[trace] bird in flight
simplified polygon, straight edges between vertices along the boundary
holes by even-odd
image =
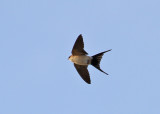
[[[92,56],[87,56],[88,54],[84,49],[84,47],[83,38],[81,34],[80,34],[77,39],[73,47],[72,51],[72,55],[71,56],[70,55],[68,59],[75,64],[74,65],[74,66],[81,77],[86,83],[91,84],[90,76],[87,68],[89,64],[90,65],[92,65],[93,66],[99,70],[107,75],[108,75],[107,73],[103,71],[100,67],[100,62],[104,53],[111,51],[111,49],[97,54]]]

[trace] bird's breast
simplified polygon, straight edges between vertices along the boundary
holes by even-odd
[[[87,65],[91,64],[91,59],[93,59],[89,56],[71,56],[73,57],[71,61],[77,64],[82,65]]]

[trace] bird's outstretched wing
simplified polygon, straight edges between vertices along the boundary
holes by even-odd
[[[82,35],[80,34],[77,39],[73,47],[72,51],[72,55],[87,55],[88,53],[84,50],[84,46],[83,39]]]
[[[82,78],[86,83],[91,84],[91,82],[89,74],[88,69],[87,70],[88,65],[78,65],[74,63],[74,65],[77,71]]]

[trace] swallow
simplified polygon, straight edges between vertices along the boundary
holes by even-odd
[[[107,75],[109,74],[105,72],[100,68],[100,62],[104,53],[111,51],[111,49],[97,54],[92,56],[87,56],[88,54],[84,49],[84,44],[82,35],[80,34],[75,42],[75,43],[73,47],[72,52],[71,51],[72,55],[67,58],[72,62],[74,63],[74,66],[81,77],[86,83],[91,84],[90,76],[87,68],[88,66],[89,65],[95,66],[94,67]]]

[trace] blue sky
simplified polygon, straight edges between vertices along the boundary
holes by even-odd
[[[91,0],[81,0],[77,1],[73,0],[2,0],[0,2],[0,66],[0,113],[3,114],[160,114],[160,93],[159,89],[160,85],[160,30],[160,13],[159,0]],[[92,84],[88,85],[80,78],[73,65],[68,59],[71,54],[71,50],[76,39],[79,34],[82,34],[84,38],[85,49],[91,56],[105,50],[112,49],[112,51],[104,55],[101,64],[102,69],[110,75],[107,76],[90,65],[89,68]]]

